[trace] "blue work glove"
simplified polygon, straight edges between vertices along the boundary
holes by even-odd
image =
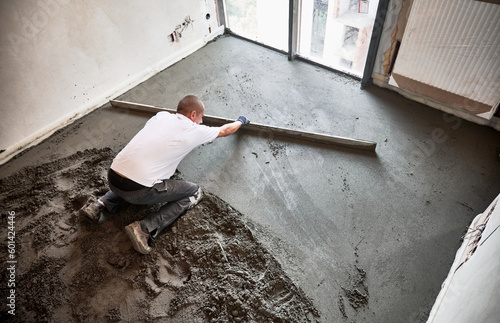
[[[244,126],[250,123],[250,122],[247,118],[243,116],[239,116],[237,120],[238,121],[242,122],[242,126]]]

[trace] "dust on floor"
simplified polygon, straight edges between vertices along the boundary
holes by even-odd
[[[191,322],[318,322],[320,315],[312,302],[289,278],[276,260],[255,238],[251,223],[236,210],[214,195],[206,194],[202,202],[179,219],[152,243],[153,251],[150,255],[141,255],[134,250],[124,231],[124,226],[141,218],[157,206],[126,205],[115,215],[107,214],[106,220],[99,224],[90,222],[77,213],[90,196],[100,196],[107,191],[106,172],[115,153],[110,149],[92,149],[37,166],[31,166],[0,180],[0,203],[6,208],[2,214],[1,237],[7,237],[9,214],[14,222],[15,232],[15,270],[14,275],[15,317],[2,310],[1,321],[46,322],[109,322],[132,321]],[[13,275],[4,268],[2,272],[2,282],[6,282]],[[1,248],[0,257],[7,260],[8,248]],[[3,283],[2,294],[6,295],[9,289]]]

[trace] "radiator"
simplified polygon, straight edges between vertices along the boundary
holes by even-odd
[[[399,87],[449,105],[463,109],[480,116],[489,119],[493,116],[500,100],[500,5],[471,0],[414,0],[393,71],[391,83]]]

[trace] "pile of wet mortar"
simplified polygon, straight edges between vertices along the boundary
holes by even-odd
[[[0,202],[5,208],[15,212],[16,248],[16,315],[12,316],[2,309],[2,321],[47,322],[89,322],[150,321],[175,322],[315,322],[320,320],[319,314],[311,300],[289,278],[276,260],[254,237],[252,224],[236,210],[214,195],[207,192],[200,204],[190,210],[152,242],[153,252],[147,256],[136,253],[124,231],[126,225],[140,219],[160,205],[140,206],[124,204],[117,214],[106,214],[102,223],[94,223],[80,215],[78,210],[89,200],[107,192],[106,173],[115,152],[107,148],[88,150],[38,166],[30,166],[0,180]],[[1,235],[6,237],[7,213],[2,213]],[[3,268],[1,280],[5,282],[9,273]],[[7,260],[7,248],[2,248],[0,255]]]

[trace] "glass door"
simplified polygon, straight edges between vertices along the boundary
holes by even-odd
[[[298,49],[298,55],[337,70],[361,77],[363,73],[379,0],[301,0],[300,35]]]

